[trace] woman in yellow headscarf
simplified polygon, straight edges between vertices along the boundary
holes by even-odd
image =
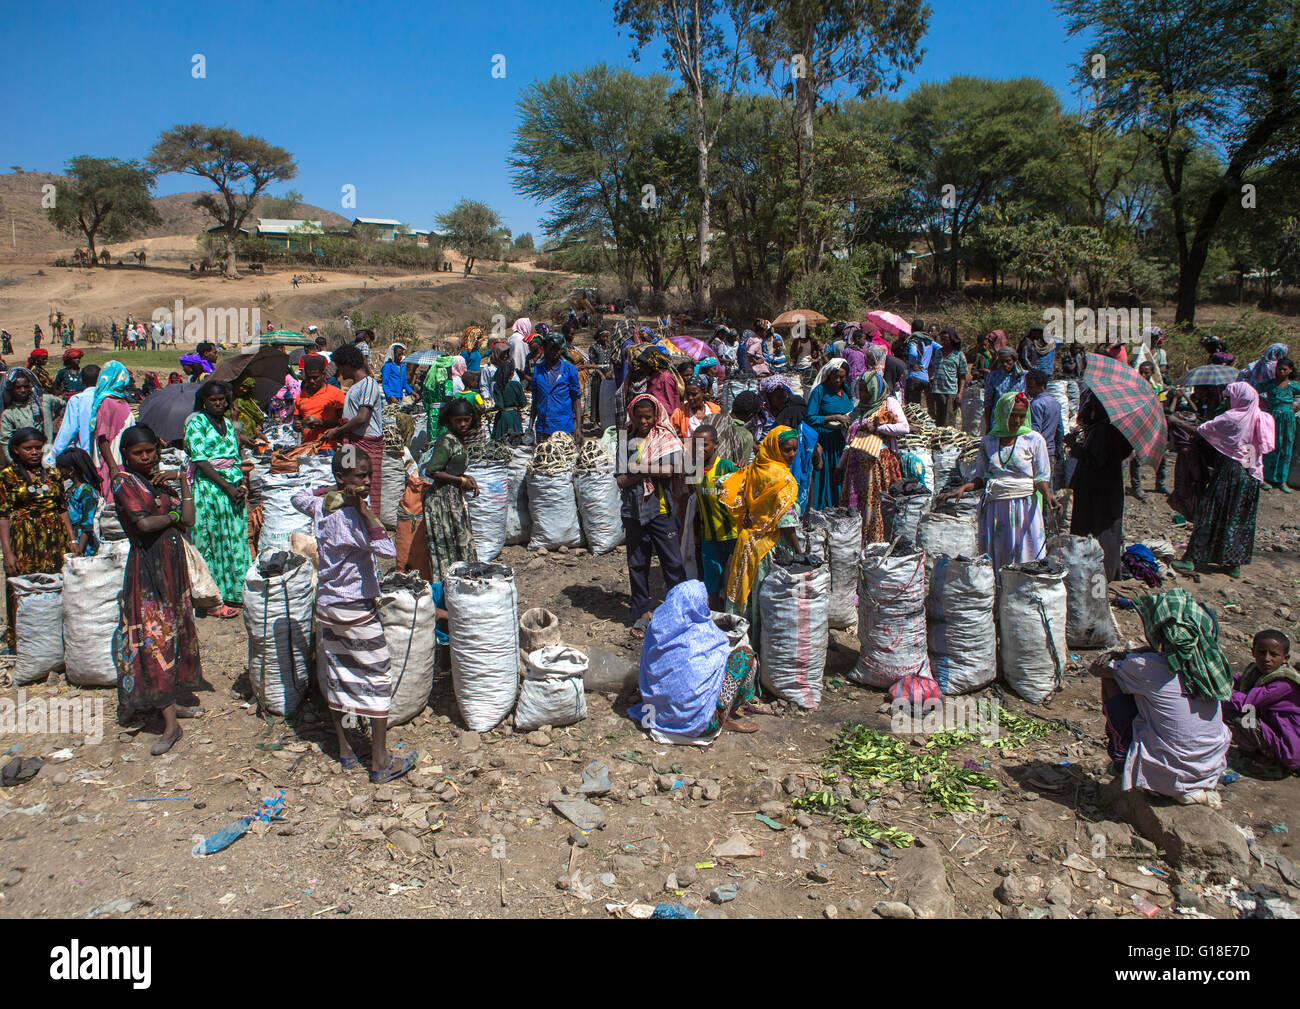
[[[727,611],[747,616],[750,623],[750,638],[754,648],[758,647],[760,633],[759,590],[772,565],[772,554],[784,538],[786,547],[793,553],[797,548],[795,532],[799,524],[797,505],[799,486],[789,467],[798,453],[798,433],[789,427],[776,426],[764,437],[750,464],[725,479],[719,491],[718,500],[731,515],[739,531],[726,577]]]

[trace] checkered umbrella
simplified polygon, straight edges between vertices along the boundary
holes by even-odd
[[[1083,386],[1091,390],[1105,410],[1109,420],[1129,442],[1135,454],[1143,461],[1155,465],[1166,449],[1167,428],[1164,412],[1151,385],[1134,369],[1105,355],[1087,354],[1082,379]]]
[[[1183,374],[1174,384],[1185,387],[1198,386],[1225,386],[1238,380],[1240,370],[1234,367],[1219,365],[1203,365],[1191,369]]]

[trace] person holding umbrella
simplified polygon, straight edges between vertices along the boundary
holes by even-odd
[[[1078,419],[1079,428],[1065,437],[1076,465],[1070,483],[1073,495],[1070,533],[1081,536],[1095,536],[1103,548],[1108,582],[1119,578],[1123,546],[1124,462],[1134,452],[1130,443],[1109,420],[1106,410],[1091,390],[1085,390],[1081,397]]]

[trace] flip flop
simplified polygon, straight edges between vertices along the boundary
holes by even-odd
[[[350,755],[338,757],[340,766],[344,769],[347,770],[357,767],[360,763],[359,757],[355,753]]]
[[[175,737],[171,740],[161,739],[152,745],[150,749],[151,756],[160,756],[168,752],[183,736],[183,731],[178,725],[178,731]]]
[[[418,753],[414,751],[405,756],[391,755],[389,766],[382,770],[370,770],[369,779],[372,784],[382,784],[396,779],[409,772],[415,765],[418,759]]]
[[[214,617],[221,619],[230,619],[239,616],[239,611],[230,606],[224,604],[213,610],[209,611],[208,615]]]
[[[629,630],[632,636],[639,639],[644,639],[646,629],[650,621],[649,617],[639,617]]]
[[[727,719],[723,724],[724,730],[742,733],[753,733],[758,731],[759,727],[755,722],[732,719]]]

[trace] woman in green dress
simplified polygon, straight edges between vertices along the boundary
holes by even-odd
[[[511,357],[507,354],[503,358],[494,377],[491,393],[493,401],[498,411],[492,429],[492,441],[505,442],[509,437],[521,435],[523,431],[521,412],[525,404],[524,390],[513,365]]]
[[[1274,421],[1275,427],[1275,449],[1264,458],[1264,489],[1270,485],[1285,493],[1290,493],[1289,481],[1296,429],[1295,405],[1297,393],[1300,393],[1300,383],[1295,381],[1295,364],[1288,358],[1283,358],[1276,363],[1275,377],[1259,386],[1259,393]]]
[[[185,447],[191,459],[191,478],[197,519],[192,532],[192,542],[207,563],[213,578],[221,591],[223,605],[212,611],[213,617],[230,618],[239,615],[232,605],[240,603],[244,580],[251,562],[247,531],[246,488],[240,462],[241,439],[227,415],[231,402],[230,389],[224,382],[209,380],[199,384],[195,396],[195,411],[186,422]]]
[[[424,498],[425,531],[430,557],[430,582],[436,584],[443,584],[448,568],[460,561],[475,562],[477,557],[465,496],[466,492],[478,494],[478,486],[473,477],[466,475],[468,463],[466,444],[479,423],[478,411],[468,399],[454,398],[442,405],[441,415],[442,429],[438,439],[422,460],[421,468],[432,483]]]
[[[3,411],[0,415],[0,453],[15,432],[24,428],[34,428],[41,431],[48,443],[54,436],[54,418],[63,408],[63,402],[59,397],[48,394],[27,369],[18,366],[6,372],[0,386],[0,401],[3,405]]]

